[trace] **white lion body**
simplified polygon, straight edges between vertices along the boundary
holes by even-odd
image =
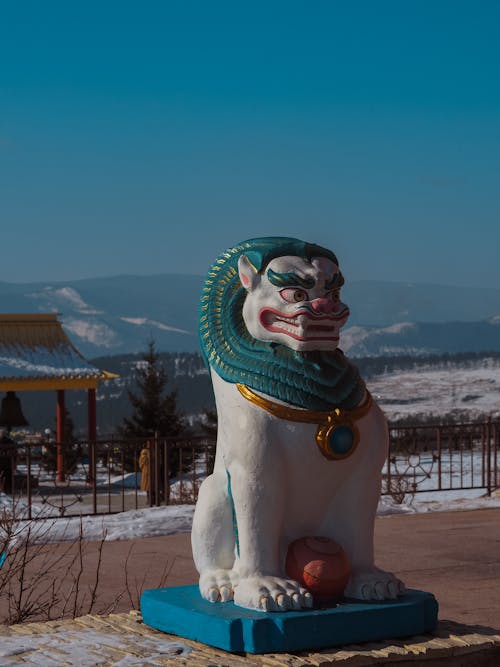
[[[345,592],[349,596],[364,599],[394,598],[403,591],[403,586],[392,574],[381,571],[374,565],[373,542],[374,521],[380,493],[381,471],[388,450],[387,421],[374,401],[367,414],[359,418],[356,424],[360,434],[360,442],[351,455],[340,460],[327,460],[318,447],[315,438],[317,424],[302,423],[277,417],[245,398],[234,383],[226,382],[212,369],[212,376],[218,416],[217,450],[214,471],[202,484],[194,517],[192,537],[194,561],[200,574],[200,590],[203,597],[214,602],[231,600],[243,607],[271,611],[294,609],[312,606],[312,596],[296,582],[287,578],[285,572],[286,550],[291,541],[306,536],[326,536],[339,543],[347,554],[351,568],[351,577]],[[317,277],[325,267],[312,271],[310,265],[306,269]],[[251,286],[250,295],[259,293],[259,284]],[[255,278],[251,275],[243,284],[247,285]],[[274,403],[280,403],[275,398],[266,397]]]

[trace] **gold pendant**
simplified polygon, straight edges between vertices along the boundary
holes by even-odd
[[[346,458],[353,454],[359,442],[360,438],[359,430],[352,419],[351,419],[338,408],[328,415],[327,423],[319,424],[316,434],[316,441],[320,450],[325,457],[330,460],[337,460]]]

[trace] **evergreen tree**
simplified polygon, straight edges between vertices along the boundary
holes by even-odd
[[[138,366],[136,373],[137,392],[128,391],[128,397],[133,409],[132,415],[123,419],[123,426],[119,429],[121,437],[139,439],[152,438],[156,432],[160,438],[180,436],[184,431],[184,426],[182,418],[177,411],[177,396],[175,391],[165,393],[168,377],[160,359],[160,355],[156,352],[154,340],[151,340],[148,345],[148,349],[142,358],[144,363]],[[178,452],[171,446],[169,454],[169,476],[175,475],[178,471]]]

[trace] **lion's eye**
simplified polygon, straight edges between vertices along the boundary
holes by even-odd
[[[335,303],[338,303],[340,300],[340,291],[338,290],[333,290],[328,294],[328,298]]]
[[[280,295],[286,302],[290,303],[306,301],[308,299],[308,295],[306,291],[301,289],[287,288],[280,291]]]

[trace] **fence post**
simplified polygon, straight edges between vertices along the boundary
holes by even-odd
[[[385,490],[386,493],[390,493],[392,487],[391,484],[391,462],[393,446],[394,445],[392,435],[392,430],[389,424],[389,445],[387,461],[386,487]]]
[[[26,446],[26,456],[27,478],[27,492],[28,514],[28,519],[31,520],[32,518],[32,501],[31,478],[31,444],[27,443]]]
[[[162,499],[166,505],[168,502],[169,490],[168,467],[168,451],[167,438],[164,437],[162,444],[162,460],[163,464],[162,469],[163,476],[162,481]]]
[[[438,490],[442,490],[442,462],[441,439],[441,424],[436,427],[436,438],[438,462]]]
[[[57,482],[61,483],[65,483],[65,449],[66,445],[65,440],[64,426],[66,410],[65,409],[65,390],[57,390],[57,417],[56,426],[57,430],[56,435],[57,438],[56,451]]]
[[[164,466],[165,488],[165,504],[168,505],[170,504],[170,474],[169,465],[170,453],[172,445],[172,441],[168,436],[164,440]]]
[[[493,440],[494,456],[494,488],[497,489],[499,485],[498,478],[498,460],[499,438],[499,426],[497,421],[493,426],[494,432]]]
[[[155,496],[154,503],[156,506],[160,506],[160,474],[159,476],[160,468],[160,457],[158,435],[158,431],[154,431],[154,480]]]
[[[487,495],[491,497],[492,491],[492,478],[491,455],[491,416],[487,419],[486,428],[486,440],[487,472]]]
[[[96,442],[93,438],[89,443],[89,466],[91,470],[90,475],[90,482],[92,486],[93,508],[93,514],[96,515],[97,513],[97,477]]]
[[[89,461],[89,482],[92,486],[93,502],[93,514],[97,515],[97,431],[96,408],[96,389],[92,388],[87,390],[87,403],[88,435]]]

